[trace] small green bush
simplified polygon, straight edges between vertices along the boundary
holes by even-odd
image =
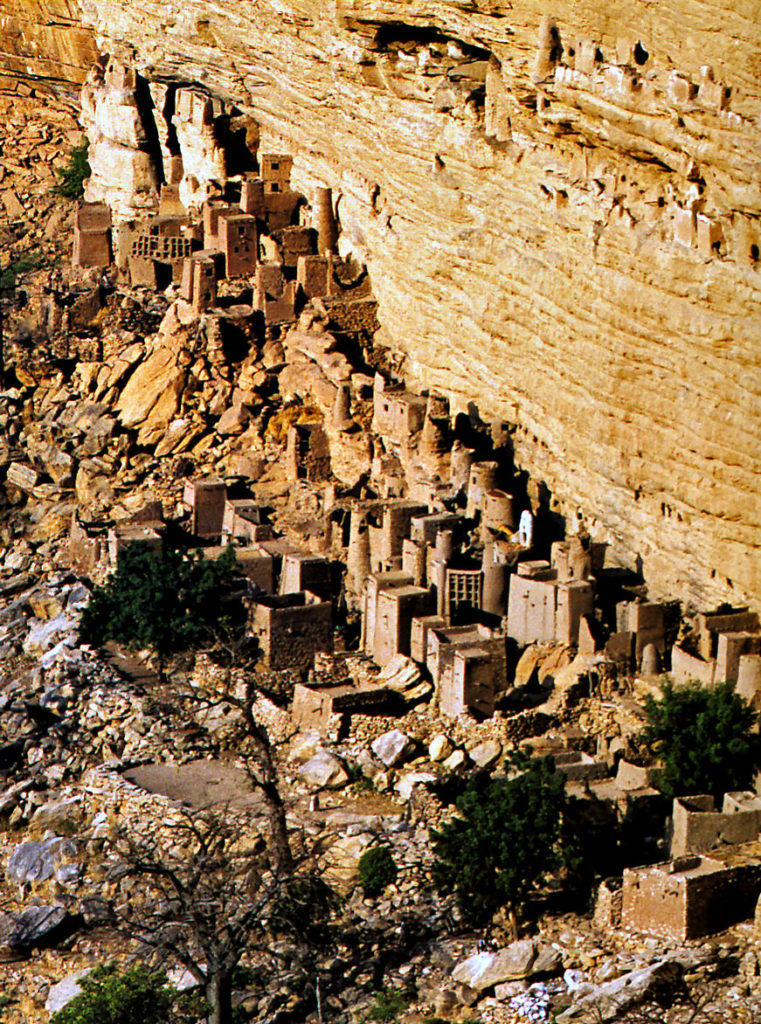
[[[84,181],[91,175],[91,168],[88,161],[89,145],[88,140],[84,139],[81,145],[75,147],[71,150],[68,164],[62,169],[56,171],[58,183],[54,190],[55,194],[59,197],[74,200],[81,198],[84,193]]]
[[[44,268],[48,263],[46,256],[40,252],[33,252],[10,264],[5,270],[0,271],[0,293],[5,292],[12,293],[16,285],[16,280],[18,276],[28,272]]]
[[[349,777],[351,789],[354,795],[359,796],[370,793],[375,792],[375,786],[372,780],[364,774],[361,768],[356,763],[348,762],[346,766],[347,773]]]
[[[397,988],[387,987],[376,993],[375,999],[368,1012],[367,1017],[368,1021],[374,1021],[378,1024],[391,1024],[403,1013],[407,1010],[410,1000],[409,994]]]
[[[395,882],[397,875],[397,867],[391,853],[386,846],[377,846],[367,850],[361,855],[358,866],[360,882],[367,897],[374,898],[380,895],[387,886]]]
[[[154,972],[141,963],[120,973],[117,964],[112,963],[97,968],[89,975],[80,981],[81,993],[72,1000],[52,1017],[51,1024],[166,1024],[171,1018],[171,1011],[176,992],[174,988],[166,983],[166,976],[161,972]]]

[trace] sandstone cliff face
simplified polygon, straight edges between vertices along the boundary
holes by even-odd
[[[308,193],[322,183],[338,191],[343,245],[368,262],[386,343],[405,352],[410,383],[442,388],[460,408],[473,399],[483,417],[501,416],[517,424],[517,459],[544,482],[566,516],[583,509],[591,533],[608,538],[623,561],[641,561],[652,588],[704,603],[745,597],[761,603],[761,503],[757,496],[761,457],[761,202],[759,187],[761,27],[753,0],[684,0],[670,5],[624,0],[613,7],[602,0],[562,0],[550,12],[532,1],[264,0],[254,3],[135,0],[83,0],[81,13],[103,52],[119,54],[152,80],[200,82],[261,122],[262,149],[294,152],[296,186]]]
[[[68,87],[83,81],[89,66],[98,55],[92,33],[81,24],[79,3],[75,0],[2,0],[0,7],[0,91],[15,88],[19,77],[29,77],[61,87]]]

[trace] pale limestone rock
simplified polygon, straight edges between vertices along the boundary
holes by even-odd
[[[402,775],[396,784],[395,789],[396,793],[401,800],[407,801],[411,798],[413,790],[418,786],[423,786],[435,783],[439,779],[437,775],[431,772],[421,771],[412,771]]]
[[[62,1009],[82,992],[79,981],[90,972],[86,970],[69,975],[50,987],[45,1004],[45,1009],[51,1016]]]
[[[82,89],[82,121],[90,142],[88,158],[92,173],[85,186],[85,201],[99,201],[109,203],[115,222],[127,220],[137,215],[158,210],[159,171],[148,147],[147,137],[138,108],[134,92],[114,88],[103,81],[102,76],[93,74]]]
[[[342,891],[346,891],[352,888],[358,880],[358,868],[359,860],[363,853],[377,842],[375,837],[366,833],[356,835],[346,835],[342,836],[326,850],[324,877],[327,882]]]
[[[469,757],[478,768],[485,769],[493,767],[499,759],[502,753],[502,746],[500,742],[496,740],[486,740],[468,751]]]
[[[463,750],[456,749],[444,760],[442,766],[446,771],[451,772],[457,771],[465,765],[467,761],[467,756]]]
[[[594,987],[576,1000],[572,1006],[557,1017],[558,1024],[572,1024],[577,1021],[593,1020],[598,1021],[607,1021],[615,1019],[628,1008],[640,1002],[647,996],[659,989],[666,992],[672,990],[680,983],[683,971],[679,963],[664,958],[644,968],[628,972],[613,980]]]
[[[311,758],[315,756],[322,746],[322,741],[320,735],[315,731],[308,731],[310,732],[298,735],[291,744],[289,754],[290,759],[300,764],[308,762]]]
[[[401,695],[407,703],[414,703],[430,696],[433,690],[432,682],[424,679],[417,664],[407,656],[398,653],[383,668],[378,677],[380,683]]]
[[[152,426],[167,425],[177,412],[178,399],[186,378],[185,370],[177,368],[175,354],[165,347],[157,347],[135,371],[119,397],[116,406],[121,424],[128,428],[146,424],[150,420]]]
[[[215,5],[211,23],[204,0],[189,0],[167,21],[165,6],[144,0],[88,0],[79,7],[68,0],[5,0],[0,42],[6,68],[49,80],[81,81],[96,52],[134,52],[136,64],[167,80],[202,81],[212,92],[231,97],[262,124],[262,151],[295,153],[294,186],[311,190],[318,181],[340,193],[341,249],[368,260],[386,340],[406,354],[411,381],[449,394],[456,410],[474,401],[481,415],[500,415],[515,423],[516,461],[544,481],[559,514],[572,515],[582,504],[601,535],[620,539],[617,558],[632,565],[639,554],[655,595],[680,596],[697,605],[761,598],[757,485],[761,462],[757,346],[760,312],[757,163],[759,127],[758,31],[740,3],[694,5],[687,20],[683,3],[653,5],[645,25],[635,0],[628,0],[613,22],[602,0],[580,4],[563,0],[549,11],[565,48],[535,107],[526,103],[538,42],[545,71],[558,56],[539,27],[543,11],[533,5],[434,2],[341,0],[335,19],[294,0]],[[396,63],[370,49],[356,26],[435,24],[451,41],[478,39],[500,66],[502,142],[494,146],[474,122],[434,108],[434,93],[414,76],[438,70],[431,53]],[[624,96],[598,83],[597,45],[610,60],[625,25],[639,25],[650,57],[641,91]],[[670,209],[684,207],[692,178],[706,182],[698,216],[720,222],[725,253],[678,245]],[[673,119],[674,101],[689,104],[700,86],[700,117],[694,128]],[[698,68],[711,65],[732,89],[729,110],[719,82],[700,81]],[[567,40],[588,40],[588,51],[571,58]],[[546,132],[546,118],[563,117],[562,137]],[[667,57],[672,40],[679,41],[676,67]],[[367,103],[379,87],[385,102]],[[134,198],[134,175],[124,190]],[[329,89],[337,104],[321,102]]]
[[[327,789],[340,789],[348,783],[349,777],[341,761],[334,755],[324,750],[320,750],[298,769],[298,776],[313,790]]]
[[[374,740],[371,746],[374,754],[388,769],[399,765],[407,758],[412,751],[414,745],[410,738],[398,729],[393,729]]]
[[[428,752],[431,761],[436,762],[444,761],[449,757],[453,750],[453,746],[449,738],[444,733],[438,733],[429,744]]]
[[[495,953],[487,951],[475,954],[458,964],[452,973],[453,980],[470,988],[479,993],[500,984],[543,974],[555,973],[562,966],[562,957],[558,950],[530,939],[525,939],[514,942]]]

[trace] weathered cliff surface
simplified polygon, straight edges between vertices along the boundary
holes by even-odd
[[[1,0],[0,5],[0,90],[14,89],[19,78],[32,78],[59,87],[69,87],[83,81],[89,65],[98,56],[93,35],[81,22],[80,4],[75,0]]]
[[[761,23],[752,0],[686,0],[668,5],[626,0],[611,7],[600,0],[562,0],[543,21],[544,8],[531,0],[421,3],[417,0],[262,0],[252,3],[136,0],[83,0],[82,17],[103,50],[132,62],[150,79],[200,82],[255,116],[262,126],[262,149],[286,149],[296,154],[295,185],[308,193],[319,182],[337,190],[344,245],[368,261],[386,343],[405,352],[411,383],[444,389],[463,408],[473,399],[482,416],[501,415],[517,424],[518,460],[544,481],[564,514],[583,510],[592,533],[609,538],[622,558],[641,561],[652,588],[704,602],[745,597],[761,603],[761,503],[757,497],[761,458],[761,128]],[[11,4],[24,12],[64,10],[73,18],[73,4]],[[64,69],[73,65],[57,42],[50,57]],[[9,51],[7,28],[0,28],[0,43]]]

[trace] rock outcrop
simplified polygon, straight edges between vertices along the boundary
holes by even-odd
[[[65,88],[84,81],[89,67],[97,57],[98,52],[93,33],[81,23],[81,6],[78,0],[4,0],[0,17],[0,91],[16,88],[19,80],[33,79]]]
[[[761,601],[761,523],[756,482],[761,466],[761,250],[758,142],[759,25],[743,1],[688,0],[655,8],[641,0],[625,0],[612,15],[602,0],[563,0],[548,19],[534,0],[460,2],[265,0],[256,4],[156,3],[151,0],[85,0],[81,14],[104,50],[133,64],[150,80],[198,82],[260,123],[262,151],[294,153],[294,185],[310,196],[317,185],[329,185],[339,197],[340,246],[368,263],[385,343],[405,353],[409,382],[444,390],[460,409],[475,401],[481,416],[512,421],[517,459],[546,485],[547,510],[573,518],[580,509],[591,532],[608,538],[624,561],[641,563],[653,589],[705,604],[723,599]],[[71,4],[23,4],[44,50],[42,9],[73,13]],[[64,35],[48,49],[60,78],[69,66]],[[0,47],[21,54],[25,46],[0,27]]]

